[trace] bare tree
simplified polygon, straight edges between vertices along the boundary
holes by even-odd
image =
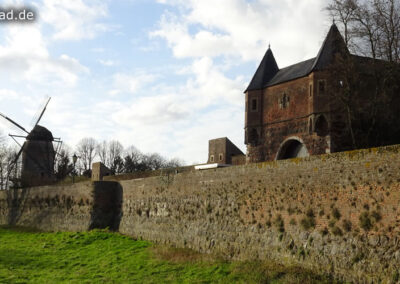
[[[107,141],[103,140],[103,141],[98,143],[96,146],[96,154],[99,156],[100,162],[106,165],[108,164],[107,157],[108,149],[108,145]]]
[[[345,40],[355,54],[366,55],[371,58],[339,55],[330,69],[331,82],[330,91],[336,108],[335,112],[342,113],[345,117],[345,128],[351,138],[351,148],[357,148],[384,145],[398,142],[400,138],[400,129],[396,117],[400,110],[398,94],[400,90],[399,50],[400,20],[400,5],[398,0],[366,0],[361,2],[350,0],[332,0],[327,9],[334,18],[345,36]]]
[[[121,143],[119,141],[113,140],[108,143],[108,147],[107,160],[108,164],[106,164],[109,168],[113,175],[114,174],[118,174],[123,172],[123,161],[122,157],[123,151],[123,147]]]
[[[167,162],[166,165],[167,168],[174,168],[181,167],[185,165],[185,162],[178,158],[173,158]]]
[[[0,142],[0,189],[6,189],[7,173],[7,158],[8,152],[7,154],[7,149],[6,145]]]
[[[352,37],[352,25],[354,21],[355,14],[359,7],[358,0],[332,0],[330,4],[326,8],[334,21],[338,22],[343,25],[345,45],[349,48],[351,47]]]
[[[68,145],[64,144],[62,144],[62,145],[58,151],[55,161],[55,173],[57,180],[62,180],[68,176],[73,170],[73,164],[72,164],[70,159],[71,155],[71,149]]]
[[[326,8],[331,16],[342,29],[346,44],[353,52],[369,56],[376,59],[383,59],[392,62],[400,62],[400,4],[398,0],[367,0],[360,2],[357,0],[332,0]]]
[[[93,138],[82,138],[77,145],[76,150],[78,154],[79,158],[79,162],[81,167],[85,174],[90,176],[92,162],[96,155],[96,140]]]

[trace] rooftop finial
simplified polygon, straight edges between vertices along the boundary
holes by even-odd
[[[332,24],[335,25],[336,23],[335,24],[335,19],[336,18],[332,17]]]
[[[271,46],[269,42],[268,47],[269,50]]]

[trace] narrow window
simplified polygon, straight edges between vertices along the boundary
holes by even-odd
[[[325,93],[326,85],[325,87],[325,82],[324,80],[320,80],[318,83],[318,90],[320,95],[322,95]]]
[[[251,111],[257,111],[257,99],[253,98],[251,101]]]
[[[214,162],[214,155],[211,155],[210,158],[210,162]]]
[[[219,161],[222,161],[223,159],[223,154],[219,154]]]
[[[312,84],[310,84],[309,87],[309,96],[312,97]]]

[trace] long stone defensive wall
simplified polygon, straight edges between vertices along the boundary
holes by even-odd
[[[127,180],[121,180],[79,184],[61,187],[42,187],[4,192],[0,192],[0,224],[10,224],[34,227],[45,230],[83,230],[108,227],[131,236],[174,246],[191,248],[201,252],[214,253],[233,259],[270,259],[289,264],[298,264],[308,268],[322,270],[333,274],[340,278],[357,282],[379,282],[390,283],[400,280],[400,145],[281,161],[203,171],[177,173],[165,172],[157,176]]]

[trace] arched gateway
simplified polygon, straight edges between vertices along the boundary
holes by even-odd
[[[303,142],[298,138],[296,138],[292,137],[284,141],[279,148],[277,156],[276,155],[276,160],[280,160],[293,158],[300,157],[305,157],[309,156],[308,150],[307,149]]]

